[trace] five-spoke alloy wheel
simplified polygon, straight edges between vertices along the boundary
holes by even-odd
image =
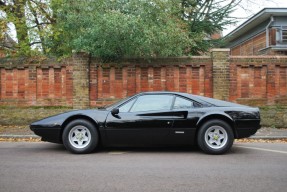
[[[80,125],[72,128],[69,133],[69,141],[72,146],[79,149],[84,148],[87,146],[88,146],[91,141],[91,134],[89,130],[89,129],[81,125]]]
[[[63,143],[67,150],[68,150],[73,153],[83,154],[84,153],[89,153],[91,152],[97,147],[98,143],[98,133],[96,129],[92,123],[86,120],[80,119],[79,120],[75,120],[68,123],[63,132],[62,139],[63,139]]]
[[[226,152],[232,147],[234,139],[234,135],[232,130],[228,123],[224,121],[215,119],[207,122],[201,126],[198,132],[197,139],[198,144],[201,149],[205,152],[211,154],[222,154]]]

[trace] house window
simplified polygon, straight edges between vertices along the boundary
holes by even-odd
[[[287,44],[287,26],[283,26],[279,28],[278,27],[276,34],[276,42],[277,42],[276,44],[278,45]]]
[[[286,27],[282,29],[282,43],[285,43],[283,44],[287,43],[287,27]]]

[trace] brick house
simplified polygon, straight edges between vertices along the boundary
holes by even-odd
[[[225,37],[227,43],[225,47],[230,48],[231,52],[231,55],[287,55],[287,8],[264,8],[259,12],[228,34]]]

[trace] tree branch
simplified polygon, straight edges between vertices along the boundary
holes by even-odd
[[[43,23],[38,23],[35,25],[27,28],[30,29],[43,25],[48,25],[53,23],[50,22],[41,22]]]
[[[37,5],[38,9],[39,8],[46,18],[46,19],[50,20],[51,23],[55,23],[56,22],[54,18],[52,17],[51,16],[41,5],[40,3],[33,0],[29,0],[32,2],[36,5]]]
[[[43,42],[39,41],[35,41],[37,42],[33,42],[29,44],[31,46],[37,44],[41,44]]]

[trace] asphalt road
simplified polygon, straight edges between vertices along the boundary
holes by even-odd
[[[155,191],[159,192],[172,191],[177,192],[231,191],[254,192],[265,191],[282,192],[287,190],[287,143],[236,143],[233,147],[231,152],[225,155],[215,156],[204,154],[195,148],[163,148],[141,149],[136,148],[120,149],[104,149],[96,153],[87,155],[73,155],[67,152],[61,145],[46,143],[18,143],[0,142],[0,191],[5,192],[62,191],[130,192],[142,191],[147,192]]]

